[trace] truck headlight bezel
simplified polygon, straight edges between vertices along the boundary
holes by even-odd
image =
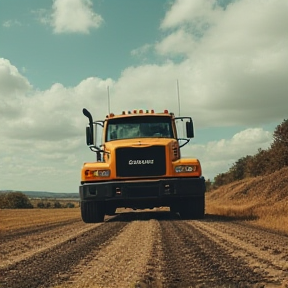
[[[176,167],[175,165],[174,171],[177,173],[189,173],[196,172],[197,170],[197,165],[177,165]]]
[[[108,169],[98,169],[100,170],[96,170],[92,171],[92,175],[95,177],[110,177],[110,170]]]

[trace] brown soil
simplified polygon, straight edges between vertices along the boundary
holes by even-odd
[[[79,218],[46,225],[22,229],[11,232],[5,231],[1,234],[0,283],[0,288],[33,287],[139,287],[243,287],[288,287],[288,237],[253,226],[244,221],[234,220],[207,214],[204,220],[181,220],[178,215],[173,215],[165,211],[122,213],[106,219],[105,223],[84,225]]]

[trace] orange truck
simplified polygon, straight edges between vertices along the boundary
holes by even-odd
[[[121,115],[108,114],[104,120],[94,122],[90,112],[84,108],[83,113],[89,120],[86,130],[86,143],[92,151],[96,153],[96,162],[84,163],[81,173],[81,184],[79,188],[81,212],[82,220],[86,223],[104,222],[104,215],[114,215],[117,208],[150,209],[157,207],[170,207],[171,213],[179,213],[182,219],[197,219],[204,217],[205,207],[205,180],[203,176],[199,160],[194,158],[181,158],[180,148],[187,144],[194,135],[193,123],[191,117],[177,117],[166,110],[158,114],[152,110],[141,110],[123,111]],[[177,137],[180,133],[184,135],[181,139]]]

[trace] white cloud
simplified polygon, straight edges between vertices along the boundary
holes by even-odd
[[[84,107],[90,110],[95,116],[104,117],[107,110],[107,86],[114,84],[111,79],[104,80],[96,78],[89,78],[84,80],[75,87],[67,88],[57,82],[51,88],[45,91],[33,90],[27,79],[19,73],[18,69],[7,60],[1,58],[0,65],[0,116],[1,120],[0,133],[1,137],[0,148],[0,174],[3,176],[0,189],[36,190],[43,190],[43,186],[47,190],[53,191],[76,192],[80,181],[80,171],[83,161],[95,160],[95,155],[89,151],[85,144],[85,127],[88,121],[81,112]]]
[[[24,93],[28,93],[31,91],[32,87],[28,80],[20,74],[18,70],[15,66],[11,65],[10,61],[6,59],[0,58],[0,121],[4,118],[11,120],[13,118],[17,119],[17,118],[21,117],[22,113],[22,100],[21,95]]]
[[[236,134],[230,139],[224,139],[207,143],[186,145],[183,149],[183,155],[198,157],[201,161],[204,175],[208,178],[213,178],[216,174],[227,171],[236,160],[249,154],[255,154],[258,148],[268,148],[272,138],[271,133],[255,127],[287,119],[288,81],[288,27],[288,3],[284,0],[239,0],[228,5],[225,10],[216,5],[216,1],[178,0],[172,5],[161,25],[163,39],[156,42],[155,49],[165,61],[160,65],[153,64],[126,68],[122,72],[121,77],[116,80],[93,77],[85,79],[74,87],[66,87],[59,83],[44,91],[36,91],[25,77],[8,60],[0,59],[0,117],[1,121],[0,164],[0,173],[5,176],[6,186],[15,182],[15,170],[18,178],[14,189],[23,189],[33,187],[35,178],[39,179],[39,190],[43,187],[55,191],[75,191],[79,183],[75,176],[80,174],[80,168],[83,161],[94,161],[94,156],[85,146],[85,128],[87,120],[82,114],[83,106],[91,111],[96,120],[104,118],[108,110],[107,86],[110,88],[111,112],[119,113],[123,110],[142,108],[178,112],[176,80],[180,83],[181,115],[192,116],[197,128],[241,125],[248,128]],[[91,28],[98,28],[103,19],[93,12],[91,1],[59,0],[53,3],[53,26],[56,33],[73,32],[88,33]],[[131,52],[133,56],[139,56],[153,50],[152,44],[148,44]],[[63,185],[63,178],[68,185]]]
[[[3,190],[13,182],[13,176],[17,170],[17,182],[13,183],[13,189],[26,190],[34,189],[39,190],[44,189],[54,191],[76,191],[80,178],[80,169],[83,161],[94,161],[95,155],[88,150],[85,145],[85,127],[88,121],[82,114],[82,107],[89,109],[96,120],[103,119],[107,112],[107,87],[111,87],[111,111],[117,113],[132,108],[154,108],[157,112],[166,108],[177,113],[176,81],[174,84],[176,77],[186,66],[175,66],[171,61],[162,66],[152,65],[126,69],[119,80],[115,82],[110,79],[88,78],[84,80],[75,87],[66,88],[62,84],[56,83],[49,89],[45,91],[32,91],[29,83],[9,61],[1,60],[5,67],[0,75],[2,79],[9,79],[8,75],[13,74],[14,83],[21,83],[16,91],[10,89],[10,95],[17,95],[17,97],[10,97],[10,105],[15,114],[12,118],[8,113],[1,114],[1,121],[0,132],[2,139],[0,146],[0,172],[6,180],[1,183]],[[204,176],[211,179],[218,173],[227,171],[228,167],[239,158],[252,153],[256,153],[258,148],[264,149],[268,147],[272,137],[270,133],[258,128],[250,128],[236,134],[230,139],[224,139],[203,144],[196,144],[188,145],[183,148],[183,155],[198,157],[202,163]],[[183,110],[187,116],[194,116],[189,113],[193,110],[199,119],[205,119],[206,115],[201,116],[202,111],[210,112],[199,105],[192,94],[191,99],[186,95],[183,105]],[[6,94],[0,93],[1,104],[7,98]],[[198,128],[201,122],[196,121]],[[34,184],[36,177],[38,182]],[[79,178],[74,176],[79,174]]]
[[[142,56],[149,52],[152,49],[154,49],[153,45],[149,44],[146,44],[141,47],[136,49],[134,49],[132,50],[131,53],[132,56]]]
[[[197,44],[191,33],[185,32],[184,29],[179,29],[174,33],[173,33],[168,36],[162,41],[158,43],[155,45],[155,49],[158,53],[162,55],[177,54],[184,54],[186,55],[190,53]]]
[[[212,180],[217,174],[227,172],[231,166],[233,164],[239,159],[248,155],[255,155],[260,147],[262,149],[267,149],[270,145],[272,141],[272,133],[261,128],[248,128],[236,134],[230,139],[222,139],[218,141],[212,141],[205,144],[193,144],[193,140],[187,145],[183,147],[182,154],[185,157],[192,156],[200,159],[203,174],[208,180],[208,178]]]
[[[169,85],[171,100],[165,103],[172,105],[173,101],[171,91],[173,83],[178,79],[180,83],[181,98],[184,105],[183,113],[195,115],[201,126],[252,125],[275,122],[287,117],[288,85],[288,30],[284,28],[288,26],[288,5],[286,0],[265,1],[259,0],[252,1],[246,0],[232,2],[224,9],[217,5],[217,0],[201,1],[177,0],[167,13],[161,24],[161,28],[165,37],[155,44],[155,49],[161,56],[177,60],[168,67],[165,63],[162,67],[149,66],[132,68],[133,74],[141,79],[141,87],[157,87],[157,82],[166,83],[163,92]],[[150,72],[154,77],[150,82],[146,82],[140,74],[144,71],[146,76],[151,68]],[[128,79],[129,69],[127,69],[121,83]]]
[[[50,14],[47,10],[43,9],[36,11],[38,15],[40,22],[46,25],[52,25],[54,33],[58,34],[65,33],[81,33],[88,34],[92,28],[99,28],[103,22],[103,18],[98,14],[93,11],[93,4],[91,0],[53,0],[52,13]]]
[[[177,0],[166,14],[160,26],[164,36],[162,40],[155,43],[155,51],[167,61],[160,65],[148,65],[128,68],[124,70],[115,87],[118,100],[126,95],[138,95],[122,103],[128,104],[132,102],[140,106],[160,107],[164,104],[169,110],[176,111],[176,81],[178,78],[180,86],[181,110],[183,114],[193,116],[201,127],[243,125],[251,126],[281,121],[287,117],[288,87],[288,30],[284,28],[288,26],[288,5],[286,0],[265,1],[259,0],[252,1],[244,0],[232,2],[224,9],[218,5],[216,0],[203,1]]]
[[[89,28],[98,28],[101,24],[103,20],[101,16],[97,14],[93,11],[92,6],[93,5],[91,0],[54,0],[53,7],[52,20],[52,24],[55,33],[89,33]]]
[[[30,88],[31,90],[31,86],[28,80],[20,74],[17,68],[11,64],[9,60],[2,58],[0,58],[0,88],[1,86],[0,94],[2,97],[6,97],[8,98],[12,96],[15,96],[25,91],[25,94]]]
[[[221,14],[221,10],[216,4],[216,0],[208,0],[204,1],[198,0],[176,0],[169,11],[167,12],[165,17],[161,25],[161,29],[173,28],[185,25],[193,25],[195,30],[199,32],[208,24],[213,23],[213,18],[219,14]]]
[[[17,20],[6,20],[8,21],[4,21],[2,24],[3,27],[8,28],[12,27],[13,26],[22,26],[22,24]]]

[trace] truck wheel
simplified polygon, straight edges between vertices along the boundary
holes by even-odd
[[[110,206],[106,206],[105,213],[106,215],[110,215],[111,216],[116,214],[116,207]]]
[[[92,202],[81,202],[81,214],[82,220],[86,223],[99,223],[104,221],[105,211],[104,213],[103,204],[100,202],[94,202],[90,201]]]
[[[179,213],[182,219],[188,220],[189,219],[193,219],[194,214],[193,209],[193,204],[191,200],[186,200],[186,201],[181,203],[180,206]]]
[[[201,198],[187,199],[181,203],[180,210],[180,215],[182,219],[202,219],[204,218],[205,210],[205,198],[203,197],[199,197]]]
[[[205,215],[205,198],[204,196],[197,199],[196,204],[197,202],[197,208],[195,207],[196,208],[195,211],[195,219],[203,219]]]
[[[170,212],[174,214],[176,214],[177,213],[179,209],[176,209],[178,208],[174,205],[171,205],[170,208]]]

